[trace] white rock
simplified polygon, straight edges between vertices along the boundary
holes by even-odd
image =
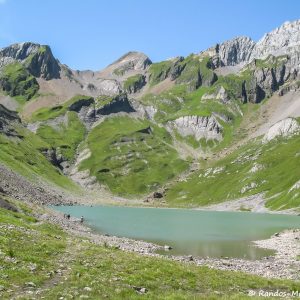
[[[242,194],[246,192],[257,187],[258,186],[257,183],[253,182],[251,182],[251,183],[245,186],[241,189],[241,194]]]
[[[300,189],[300,180],[296,182],[289,190],[289,192],[292,192],[294,190]]]
[[[250,173],[256,173],[258,171],[262,170],[264,168],[263,165],[257,164],[259,163],[254,163],[252,167],[249,172]]]
[[[192,115],[194,116],[184,116],[169,122],[168,121],[168,125],[176,129],[180,135],[185,136],[190,136],[188,135],[194,136],[196,140],[201,140],[199,139],[204,138],[207,140],[222,140],[222,126],[218,122],[214,116],[210,116],[204,117],[198,116]]]
[[[277,56],[285,54],[291,54],[297,52],[299,52],[300,48],[300,20],[292,22],[286,22],[281,26],[270,32],[264,35],[263,38],[258,41],[253,50],[251,54],[250,60],[257,58],[265,58],[271,55]]]
[[[295,119],[291,118],[287,118],[285,119],[280,121],[276,123],[272,126],[270,128],[263,138],[263,143],[269,142],[270,141],[277,137],[281,136],[286,137],[291,135],[297,132],[299,132],[300,128],[299,124],[298,123]]]
[[[223,86],[222,85],[216,93],[205,93],[202,97],[201,99],[204,100],[208,100],[215,99],[221,101],[219,102],[227,103],[229,100],[228,94]]]

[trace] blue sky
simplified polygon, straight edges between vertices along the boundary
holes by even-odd
[[[300,0],[217,0],[213,1],[205,0],[116,0],[13,0],[0,0],[0,48],[16,42],[31,41],[50,45],[55,56],[62,62],[74,69],[90,69],[97,70],[102,68],[130,50],[137,50],[145,53],[154,61],[159,61],[171,57],[181,55],[185,56],[193,52],[199,52],[219,42],[241,35],[247,35],[257,40],[265,33],[277,27],[287,20],[294,20],[300,18]]]

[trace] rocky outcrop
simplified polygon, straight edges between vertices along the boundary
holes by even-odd
[[[80,99],[73,103],[68,107],[68,110],[71,111],[80,112],[80,110],[84,107],[88,107],[94,103],[94,98],[92,97],[88,98],[84,97],[85,98]]]
[[[37,52],[30,57],[29,57],[27,62],[26,63],[28,69],[31,74],[36,77],[40,77],[45,79],[47,80],[60,78],[60,71],[61,69],[57,61],[54,57],[49,46],[41,46]]]
[[[175,83],[183,84],[187,85],[188,91],[192,92],[201,86],[211,86],[217,79],[217,75],[213,72],[212,67],[210,61],[204,61],[200,58],[194,55],[191,55],[181,62],[180,63],[181,68]]]
[[[226,66],[233,66],[241,63],[248,62],[255,44],[255,42],[248,37],[238,37],[231,40],[226,41],[211,48],[201,53],[204,55],[208,55],[212,57],[212,61],[214,68]]]
[[[154,117],[158,110],[157,109],[155,106],[148,105],[144,105],[140,102],[133,99],[130,99],[130,102],[133,108],[138,114],[140,118],[146,118],[146,119],[154,121]]]
[[[175,121],[169,121],[167,125],[172,128],[178,131],[179,134],[183,136],[188,136],[190,135],[195,137],[198,141],[203,138],[207,140],[222,140],[222,127],[214,116],[193,116],[184,116],[174,120]]]
[[[96,86],[98,90],[99,94],[108,95],[115,95],[120,93],[121,92],[121,88],[120,84],[117,80],[113,79],[99,79]]]
[[[27,42],[28,43],[23,43],[15,44],[11,45],[0,50],[0,67],[2,67],[11,63],[15,61],[23,61],[31,55],[33,55],[39,51],[40,45]]]
[[[8,136],[19,136],[16,131],[15,129],[15,125],[20,124],[21,124],[21,121],[16,112],[11,111],[6,108],[2,105],[0,103],[0,133],[3,133]]]
[[[171,80],[174,80],[179,77],[185,66],[186,65],[182,64],[184,57],[180,56],[175,59],[171,67],[170,66],[169,75]]]
[[[217,48],[218,58],[219,56],[219,62],[220,66],[232,66],[249,60],[252,51],[255,45],[254,41],[248,37],[238,37],[236,38],[225,42],[220,44]]]
[[[138,132],[136,133],[148,134],[152,134],[153,132],[152,128],[149,126],[148,127],[141,129],[135,132]]]
[[[123,85],[124,87],[125,92],[128,92],[130,95],[139,91],[145,86],[146,82],[146,78],[145,76],[141,74],[137,74],[126,79],[126,80]]]
[[[220,86],[220,87],[217,92],[213,93],[205,93],[202,97],[201,99],[204,100],[210,100],[214,99],[218,100],[223,103],[226,104],[230,99],[228,95],[228,94],[223,86]]]
[[[60,153],[60,149],[58,148],[51,148],[49,149],[41,150],[42,153],[47,159],[51,164],[57,167],[61,170],[64,170],[63,163],[67,161],[67,160],[63,158],[62,154]]]
[[[124,112],[128,113],[135,112],[134,108],[132,106],[128,100],[127,95],[125,94],[121,94],[117,96],[111,101],[107,104],[100,108],[96,110],[96,115],[107,115],[115,113]]]
[[[300,132],[300,126],[298,122],[295,119],[291,118],[287,118],[285,119],[280,121],[275,124],[271,127],[270,128],[263,138],[263,143],[269,142],[270,141],[278,137],[287,137],[299,132]]]
[[[24,43],[14,44],[8,47],[4,48],[0,50],[0,68],[11,63],[15,62],[19,62],[23,63],[31,74],[36,77],[41,77],[47,80],[56,78],[60,78],[60,66],[57,60],[55,59],[49,46],[36,44],[28,42]]]

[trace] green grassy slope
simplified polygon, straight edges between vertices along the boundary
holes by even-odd
[[[246,145],[237,150],[227,157],[218,161],[209,163],[206,167],[192,175],[186,182],[182,182],[175,185],[168,191],[167,196],[168,203],[173,206],[184,206],[188,205],[192,206],[207,205],[258,193],[265,192],[267,197],[273,197],[267,202],[267,206],[272,209],[286,209],[300,206],[300,199],[299,188],[289,191],[292,187],[300,178],[300,171],[299,166],[300,160],[299,156],[300,136],[297,135],[287,139],[282,138],[272,141],[266,144],[262,144],[260,140]]]
[[[0,87],[11,96],[16,98],[21,104],[31,99],[36,94],[39,89],[38,83],[36,80],[21,63],[16,62],[8,65],[3,68],[0,75]]]
[[[62,115],[66,114],[70,107],[70,106],[82,101],[92,102],[93,98],[88,96],[78,95],[77,95],[60,105],[55,106],[51,107],[42,108],[38,110],[33,113],[30,119],[31,122],[42,121],[46,121],[50,119],[53,119]]]
[[[229,145],[233,141],[233,137],[242,119],[240,111],[247,111],[249,104],[242,104],[238,98],[233,98],[229,103],[225,104],[215,99],[205,100],[201,97],[205,94],[212,94],[217,92],[221,85],[223,86],[223,81],[219,80],[212,87],[202,86],[192,92],[188,92],[187,86],[183,84],[177,85],[169,90],[158,95],[148,94],[141,99],[141,102],[146,105],[152,105],[157,109],[157,113],[155,115],[155,121],[164,125],[169,121],[171,121],[183,116],[188,116],[192,115],[201,116],[207,116],[216,115],[219,122],[223,128],[222,133],[223,137],[223,141],[219,143],[203,141],[196,141],[192,136],[185,138],[177,136],[178,139],[182,140],[196,148],[201,147],[204,149],[207,148],[214,151],[217,151]],[[227,123],[222,119],[228,119]],[[230,89],[228,88],[228,93],[230,93]]]
[[[215,299],[226,294],[226,298],[241,299],[246,297],[249,290],[286,291],[299,290],[299,283],[286,280],[271,280],[238,272],[222,271],[167,260],[160,258],[142,256],[132,253],[128,253],[106,246],[99,246],[87,240],[78,238],[65,232],[57,226],[45,222],[41,222],[32,215],[32,209],[20,202],[10,201],[21,211],[17,213],[0,208],[0,265],[0,299],[11,299],[15,298],[28,299],[34,297],[49,300],[61,298],[70,299],[88,298],[94,299]],[[148,290],[141,296],[134,287],[144,287]],[[34,207],[34,211],[44,212],[39,207]]]
[[[80,169],[89,169],[92,175],[96,176],[99,181],[105,184],[110,188],[112,192],[123,195],[133,195],[145,193],[156,189],[163,183],[172,178],[177,174],[185,169],[187,165],[184,161],[180,160],[176,151],[171,147],[172,143],[171,137],[165,130],[146,121],[132,119],[129,117],[115,117],[106,120],[91,131],[87,138],[87,145],[91,152],[91,157],[81,163]]]
[[[40,150],[56,149],[67,162],[72,163],[79,145],[86,146],[91,150],[91,157],[82,162],[80,170],[90,170],[100,183],[106,185],[113,193],[125,196],[137,196],[156,190],[188,168],[188,162],[180,159],[178,153],[173,146],[185,143],[193,147],[192,151],[181,152],[186,156],[199,157],[192,152],[197,149],[206,155],[211,156],[245,137],[247,133],[240,125],[246,117],[254,113],[261,104],[243,103],[248,101],[257,102],[266,101],[272,90],[267,87],[264,93],[266,99],[262,99],[255,94],[256,84],[254,73],[259,70],[269,69],[275,71],[287,61],[286,57],[269,57],[264,60],[256,60],[244,68],[239,74],[222,75],[217,76],[212,68],[211,58],[193,54],[187,56],[152,64],[146,71],[146,75],[138,74],[130,77],[123,83],[123,87],[130,90],[146,80],[150,89],[168,78],[172,83],[170,88],[158,94],[149,93],[138,99],[142,104],[154,106],[157,111],[151,124],[148,120],[139,120],[129,117],[119,117],[106,120],[88,133],[77,114],[81,106],[89,106],[98,109],[109,104],[115,97],[102,95],[95,99],[86,96],[78,95],[59,105],[40,109],[33,113],[28,122],[42,122],[35,136],[23,129],[24,140],[14,140],[0,135],[0,140],[3,146],[0,150],[0,160],[27,177],[41,176],[45,179],[63,186],[74,186],[69,179],[65,177],[43,157]],[[268,151],[270,145],[249,144],[221,161],[211,162],[212,167],[223,167],[222,171],[206,176],[202,175],[208,170],[201,171],[194,175],[186,182],[180,183],[172,187],[167,196],[170,205],[194,206],[219,202],[264,191],[268,197],[275,196],[266,204],[273,209],[296,207],[300,203],[297,189],[287,192],[297,180],[298,170],[292,167],[299,162],[295,153],[298,143],[292,139],[286,143],[277,143],[274,147],[276,155]],[[180,136],[179,131],[169,134],[163,127],[179,117],[192,115],[205,117],[213,115],[221,126],[223,140],[196,140],[194,136]],[[1,75],[17,92],[16,96],[23,102],[35,96],[39,87],[33,84],[35,79],[27,72],[26,65],[15,63],[4,68]],[[256,163],[266,166],[254,174],[248,172],[254,162],[250,161],[237,165],[233,163],[234,155],[242,155],[242,151],[262,152]],[[46,122],[64,116],[66,122],[55,125]],[[227,97],[223,100],[217,97],[221,87],[225,89]],[[151,133],[139,132],[151,125]],[[180,142],[174,144],[174,138]],[[293,158],[289,160],[291,154]]]
[[[49,148],[49,145],[28,130],[22,127],[15,128],[22,138],[10,138],[0,133],[0,162],[8,166],[20,174],[31,180],[39,179],[48,181],[49,183],[53,183],[61,187],[76,191],[78,188],[70,179],[65,176],[47,160],[45,156],[40,152],[44,149]]]
[[[57,127],[52,127],[48,125],[41,125],[37,131],[37,135],[43,139],[51,148],[60,148],[60,151],[64,158],[69,161],[73,160],[78,146],[84,139],[86,132],[85,127],[79,119],[78,115],[74,112],[68,112],[66,115],[67,120],[66,124],[63,123],[58,125]]]

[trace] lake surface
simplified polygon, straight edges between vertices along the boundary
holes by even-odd
[[[71,214],[71,216],[78,217],[84,216],[85,222],[94,230],[101,233],[143,240],[156,243],[162,245],[169,245],[174,248],[165,254],[184,255],[191,255],[203,257],[235,257],[251,259],[255,259],[270,255],[271,251],[257,248],[250,241],[268,238],[275,233],[288,228],[300,228],[300,217],[296,216],[269,214],[261,214],[245,212],[218,212],[181,209],[142,208],[107,206],[56,206],[52,208],[61,212]]]

